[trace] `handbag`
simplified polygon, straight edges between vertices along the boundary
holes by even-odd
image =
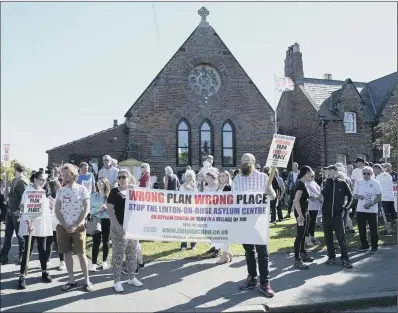
[[[91,236],[101,232],[102,230],[101,223],[101,219],[96,216],[97,212],[96,214],[91,215],[89,219],[87,221],[86,229],[86,233]]]

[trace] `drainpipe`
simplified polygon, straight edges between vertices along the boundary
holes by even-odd
[[[325,165],[323,166],[328,166],[327,153],[327,137],[326,130],[327,120],[326,122],[323,118],[322,120],[323,128],[324,144],[324,149],[325,161]]]

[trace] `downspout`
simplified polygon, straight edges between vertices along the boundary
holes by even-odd
[[[322,120],[323,128],[324,144],[324,149],[325,161],[325,165],[323,166],[328,166],[327,153],[327,141],[326,130],[327,120],[326,122],[323,118]]]

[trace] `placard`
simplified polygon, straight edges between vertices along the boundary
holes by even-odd
[[[26,191],[26,197],[24,200],[24,209],[23,216],[25,220],[32,220],[37,218],[43,215],[44,199],[45,201],[46,196],[46,192],[44,190],[38,191],[32,190],[28,190],[30,191]]]
[[[233,192],[211,193],[198,193],[158,190],[143,188],[136,188],[127,190],[124,220],[125,237],[131,239],[186,242],[216,242],[250,244],[266,245],[268,241],[269,221],[269,206],[267,195],[262,193]]]
[[[385,159],[390,158],[391,145],[389,144],[383,144],[383,158]]]
[[[278,134],[274,134],[267,160],[266,165],[268,167],[287,168],[290,157],[292,152],[295,140],[295,137],[287,136]]]

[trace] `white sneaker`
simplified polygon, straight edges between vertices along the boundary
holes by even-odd
[[[138,280],[138,279],[134,277],[132,280],[128,280],[128,284],[131,285],[138,287],[142,287],[143,285],[143,283]]]
[[[61,271],[65,270],[66,268],[65,262],[63,261],[61,261],[58,269]]]
[[[119,293],[123,292],[124,290],[123,286],[122,286],[121,282],[117,282],[114,286],[115,291]]]
[[[92,272],[93,272],[97,271],[98,265],[96,264],[92,264],[92,265],[89,271]]]
[[[108,263],[107,262],[103,262],[102,265],[102,269],[104,270],[108,270],[110,267]]]

